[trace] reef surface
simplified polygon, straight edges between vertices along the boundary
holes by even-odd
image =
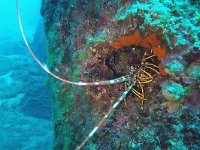
[[[200,148],[200,83],[200,6],[199,1],[151,0],[110,0],[109,2],[105,0],[100,1],[96,0],[91,1],[87,0],[43,0],[41,12],[44,21],[49,53],[48,60],[48,66],[51,71],[63,78],[73,81],[79,81],[90,82],[114,79],[131,73],[131,68],[140,68],[145,55],[153,56],[148,63],[155,65],[158,70],[148,69],[146,75],[142,74],[143,82],[147,80],[148,73],[152,78],[151,82],[142,84],[145,98],[144,104],[141,103],[141,98],[140,94],[129,93],[125,100],[107,120],[101,128],[84,147],[83,149],[97,149],[101,150],[122,149],[191,149],[195,150]],[[126,88],[128,83],[124,83],[105,86],[90,86],[83,87],[68,85],[49,77],[48,82],[51,87],[54,94],[54,146],[55,149],[75,149],[85,138],[109,109],[117,100]],[[133,89],[142,93],[140,84],[136,84]]]

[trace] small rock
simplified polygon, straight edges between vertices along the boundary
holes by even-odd
[[[173,81],[166,81],[161,85],[162,89],[162,93],[165,98],[170,101],[179,101],[185,94],[186,96],[186,88],[182,86],[183,85],[177,83]]]

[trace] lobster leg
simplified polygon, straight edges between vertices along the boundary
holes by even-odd
[[[86,143],[98,130],[102,124],[106,121],[109,116],[117,107],[125,98],[129,92],[133,87],[134,86],[133,84],[129,86],[125,92],[124,90],[124,92],[118,100],[118,101],[114,103],[114,104],[106,114],[97,125],[89,134],[85,139],[76,149],[76,150],[80,150]]]

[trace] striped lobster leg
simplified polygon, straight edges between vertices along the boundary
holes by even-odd
[[[24,31],[21,19],[19,3],[19,0],[16,0],[16,4],[17,10],[18,21],[21,33],[26,46],[31,55],[40,67],[47,73],[58,80],[63,81],[61,82],[74,85],[83,86],[90,86],[103,85],[107,85],[121,83],[129,80],[130,77],[126,76],[121,77],[116,79],[106,81],[90,82],[81,82],[83,81],[76,82],[68,80],[58,76],[49,70],[47,66],[45,65],[47,64],[44,64],[37,58],[32,49],[31,46],[30,46],[25,34]]]
[[[115,79],[105,81],[91,82],[82,82],[80,81],[76,83],[76,85],[81,86],[89,86],[104,85],[108,85],[122,83],[130,80],[131,76],[130,75],[126,75]]]
[[[76,149],[76,150],[80,150],[93,135],[97,132],[100,127],[106,120],[109,116],[116,108],[125,98],[131,89],[133,88],[134,84],[133,84],[129,86],[124,92],[118,100],[118,101],[114,103],[114,104],[106,114],[97,125],[90,133],[85,139]]]

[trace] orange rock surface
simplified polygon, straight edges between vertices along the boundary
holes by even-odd
[[[138,45],[136,46],[140,45],[140,44],[142,40],[138,31],[135,31],[133,35],[121,37],[115,40],[117,41],[114,41],[113,46],[115,49],[119,49],[125,47],[125,46]]]
[[[165,49],[160,47],[160,42],[156,35],[157,34],[152,33],[147,36],[143,38],[140,35],[139,31],[135,31],[133,34],[133,35],[126,36],[117,38],[113,43],[113,45],[112,45],[114,49],[119,49],[125,47],[132,46],[130,45],[143,46],[141,47],[152,49],[154,55],[156,55],[158,59],[159,60],[161,61],[162,58],[166,56],[166,52]],[[166,75],[165,71],[162,68],[160,62],[159,66],[159,68],[161,75]]]

